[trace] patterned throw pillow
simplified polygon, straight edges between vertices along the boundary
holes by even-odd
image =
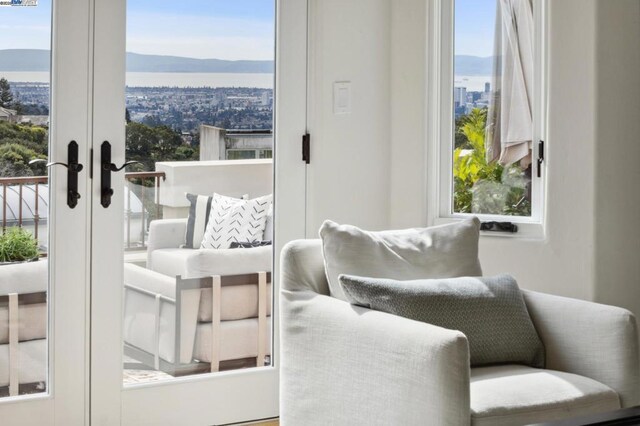
[[[212,199],[209,218],[200,248],[226,249],[230,247],[232,242],[250,242],[262,239],[268,212],[272,202],[272,194],[250,200],[241,200],[216,194],[214,194]]]
[[[203,238],[210,215],[211,203],[214,196],[199,195],[186,193],[186,199],[190,202],[190,206],[187,224],[184,248],[199,248]],[[248,199],[248,195],[244,194],[242,199]]]
[[[543,369],[545,354],[544,347],[531,319],[519,288],[514,278],[508,275],[500,275],[492,277],[467,277],[443,279],[429,279],[402,281],[341,275],[339,279],[348,301],[353,304],[446,328],[461,331],[468,338],[471,366],[512,363],[522,364]]]

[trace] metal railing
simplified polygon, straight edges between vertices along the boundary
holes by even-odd
[[[41,229],[46,226],[48,221],[48,176],[30,176],[28,177],[0,177],[0,191],[2,207],[2,233],[8,228],[14,226],[29,228],[40,245],[46,247],[46,228],[44,233]],[[132,172],[125,174],[125,185],[127,189],[125,193],[125,249],[143,249],[146,245],[146,235],[150,220],[162,219],[162,207],[160,203],[160,182],[166,179],[165,172]],[[132,231],[136,231],[137,236],[132,235]]]
[[[2,185],[2,232],[4,233],[8,226],[17,226],[21,227],[26,223],[34,225],[34,237],[38,239],[39,224],[41,220],[40,214],[40,210],[44,207],[46,215],[47,201],[44,201],[44,206],[41,205],[41,186],[47,184],[48,180],[47,176],[35,176],[33,177],[22,177],[0,178],[0,185]],[[33,205],[28,204],[25,206],[25,185],[28,192],[33,192]],[[10,205],[7,201],[7,196],[17,196],[19,203]],[[24,208],[26,207],[29,214],[25,215]]]

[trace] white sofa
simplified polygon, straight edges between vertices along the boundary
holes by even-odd
[[[525,302],[546,350],[546,369],[536,369],[514,364],[470,369],[468,342],[463,333],[351,305],[346,302],[330,297],[319,239],[292,242],[282,251],[281,305],[281,394],[280,421],[282,425],[490,425],[522,425],[629,407],[640,403],[640,359],[636,318],[624,309],[524,290]]]
[[[47,339],[47,304],[48,264],[46,260],[0,266],[0,389],[8,389],[8,394],[12,396],[18,395],[21,387],[33,388],[44,391],[46,379]]]
[[[270,354],[271,282],[272,246],[231,249],[191,249],[181,248],[185,241],[186,218],[151,221],[147,253],[147,268],[142,268],[132,264],[125,264],[125,343],[129,346],[128,354],[173,374],[186,374],[201,368],[196,364],[209,363],[211,371],[217,371],[225,361],[253,360],[258,365],[262,365],[265,356]],[[215,297],[209,277],[222,277],[220,295]],[[267,279],[264,294],[260,293],[258,272],[265,272]],[[272,239],[271,222],[263,238]],[[212,348],[214,344],[220,348],[217,358]],[[219,332],[215,331],[219,322]],[[201,285],[196,283],[203,278]],[[259,315],[263,310],[264,318]]]

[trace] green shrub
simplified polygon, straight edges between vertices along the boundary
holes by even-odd
[[[475,108],[467,115],[456,120],[456,146],[453,155],[454,193],[454,212],[459,213],[491,214],[506,215],[531,216],[531,202],[525,197],[527,180],[525,173],[518,165],[504,167],[496,161],[489,162],[486,157],[485,134],[487,115],[487,109]]]
[[[38,257],[38,252],[37,241],[31,233],[19,227],[11,227],[2,235],[0,235],[0,262],[6,262],[25,261],[32,260]]]

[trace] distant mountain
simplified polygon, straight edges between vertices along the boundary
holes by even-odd
[[[232,61],[213,59],[199,59],[182,57],[138,54],[134,53],[127,53],[127,72],[173,72],[196,73],[273,73],[274,68],[273,61],[252,61],[248,60]],[[32,49],[10,49],[8,50],[0,50],[0,71],[19,71],[24,72],[49,71],[49,51]]]
[[[490,76],[493,72],[493,57],[482,57],[463,55],[457,55],[455,58],[455,71],[456,75],[469,76]]]
[[[28,72],[49,71],[49,50],[23,49],[10,49],[8,50],[0,50],[0,71],[19,71]]]
[[[233,61],[214,59],[198,59],[182,57],[151,55],[145,55],[133,53],[127,53],[127,71],[132,72],[173,72],[196,73],[273,73],[274,68],[273,61],[253,61],[247,60]]]
[[[247,60],[233,61],[214,59],[200,59],[172,56],[150,55],[127,53],[127,72],[173,72],[196,73],[273,73],[274,67],[273,61],[253,61]],[[0,71],[16,71],[21,72],[49,71],[49,51],[32,49],[10,49],[8,50],[0,50]],[[456,74],[468,76],[487,76],[492,74],[493,57],[480,57],[464,55],[457,55],[455,59]]]

